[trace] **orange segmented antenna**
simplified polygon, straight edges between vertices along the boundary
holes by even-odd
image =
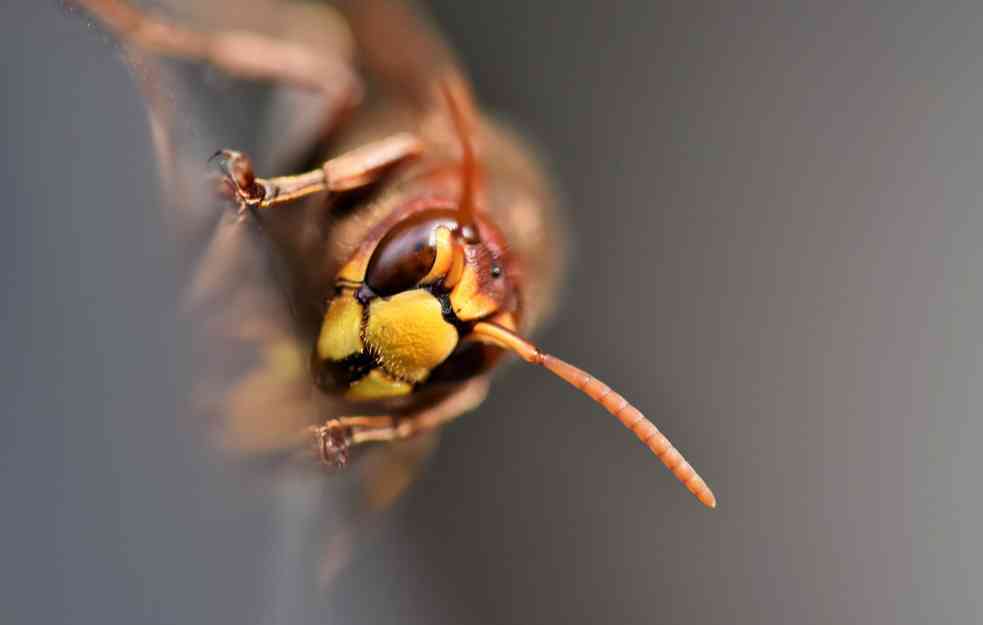
[[[698,500],[709,508],[716,508],[715,496],[705,482],[656,426],[622,396],[603,383],[577,367],[541,351],[527,340],[496,324],[488,322],[478,322],[472,330],[476,339],[510,350],[527,362],[543,366],[557,376],[578,389],[602,406],[617,418],[645,444]]]
[[[440,83],[440,88],[451,114],[455,132],[460,143],[462,152],[461,173],[461,193],[459,203],[460,221],[460,233],[472,242],[477,241],[478,234],[474,219],[475,205],[475,190],[479,173],[471,138],[473,123],[473,109],[466,87],[452,80],[446,80]]]

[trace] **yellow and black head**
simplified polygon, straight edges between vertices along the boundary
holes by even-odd
[[[500,236],[492,225],[432,198],[414,206],[377,241],[363,245],[337,275],[335,296],[328,306],[312,359],[316,379],[322,389],[342,393],[351,400],[377,400],[405,396],[424,383],[464,379],[490,366],[493,356],[485,345],[467,341],[474,323],[491,318],[500,325],[515,329],[516,296]]]
[[[515,272],[507,257],[505,241],[496,227],[475,210],[479,167],[471,142],[472,112],[466,93],[454,94],[450,85],[444,85],[443,92],[461,151],[461,160],[452,168],[459,173],[459,193],[453,198],[431,191],[404,200],[391,219],[366,238],[336,276],[336,294],[327,308],[311,361],[316,381],[323,390],[341,393],[349,400],[382,400],[407,396],[423,384],[467,379],[492,366],[500,350],[472,337],[474,324],[486,320],[515,331],[518,302],[515,285]]]

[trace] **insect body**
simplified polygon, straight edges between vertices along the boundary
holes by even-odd
[[[507,351],[546,369],[593,398],[638,436],[700,501],[713,508],[716,500],[707,485],[654,425],[620,395],[582,370],[540,350],[524,338],[545,317],[560,267],[558,247],[549,243],[552,202],[539,166],[519,138],[476,108],[466,81],[444,45],[404,5],[380,1],[350,3],[345,15],[373,88],[365,91],[359,78],[295,45],[257,34],[225,33],[203,36],[146,16],[118,0],[83,0],[83,4],[134,48],[212,63],[239,76],[280,80],[332,94],[327,135],[337,147],[333,156],[305,173],[269,178],[258,178],[247,155],[227,149],[215,154],[240,215],[236,228],[259,225],[290,275],[294,331],[307,351],[312,391],[325,399],[308,432],[322,463],[340,468],[348,463],[351,450],[364,444],[405,440],[432,430],[479,404],[487,392],[491,368]],[[360,115],[353,112],[364,91],[373,99]]]

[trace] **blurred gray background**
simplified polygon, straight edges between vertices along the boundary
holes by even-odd
[[[520,121],[550,154],[569,205],[577,247],[567,299],[542,344],[616,385],[666,431],[713,487],[721,504],[713,513],[700,507],[649,454],[601,410],[540,371],[511,367],[480,411],[449,427],[426,475],[382,521],[366,529],[352,565],[303,619],[324,623],[980,623],[983,582],[980,491],[983,388],[983,298],[980,294],[983,170],[983,11],[977,3],[830,3],[468,2],[439,0],[432,10],[472,71],[484,102]],[[268,623],[271,574],[305,538],[284,537],[283,510],[288,503],[216,464],[175,425],[174,415],[188,389],[186,329],[175,320],[175,265],[157,208],[156,168],[141,101],[129,73],[104,39],[51,3],[13,3],[0,10],[4,126],[0,170],[5,216],[0,247],[5,283],[2,334],[3,434],[0,438],[0,621],[7,623]]]

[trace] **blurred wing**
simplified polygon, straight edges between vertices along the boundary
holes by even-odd
[[[182,274],[182,304],[193,339],[191,368],[194,388],[186,427],[205,430],[215,443],[216,453],[262,463],[261,469],[302,467],[303,472],[279,470],[269,487],[278,507],[268,593],[272,622],[286,622],[282,615],[317,609],[318,597],[307,594],[317,570],[337,570],[347,562],[355,530],[368,511],[355,473],[326,477],[315,462],[281,464],[305,443],[306,428],[336,414],[330,399],[314,391],[307,364],[311,342],[302,337],[291,309],[283,273],[259,224],[250,219],[240,219],[233,207],[218,195],[217,171],[209,169],[208,158],[218,149],[232,147],[250,152],[259,171],[287,172],[292,166],[284,162],[311,148],[326,123],[324,112],[338,108],[332,93],[315,94],[284,86],[238,80],[199,63],[160,58],[126,46],[123,51],[144,97],[158,159],[165,215]],[[248,12],[230,9],[230,3],[171,3],[161,12],[174,22],[204,33],[213,28],[246,28],[297,40],[305,38],[342,63],[351,64],[351,38],[343,22],[330,8],[303,6],[296,13],[268,2],[250,2]]]
[[[154,57],[137,50],[127,51],[148,104],[151,126],[161,166],[162,186],[180,259],[185,259],[188,290],[185,303],[192,319],[202,367],[197,373],[199,413],[206,414],[223,448],[234,451],[269,452],[291,449],[304,440],[305,428],[337,414],[332,400],[314,391],[307,372],[312,316],[291,303],[293,272],[286,270],[256,221],[238,219],[214,193],[217,182],[204,163],[218,149],[230,147],[250,153],[258,172],[288,173],[297,169],[296,159],[309,157],[319,142],[329,137],[334,121],[325,114],[343,108],[337,100],[349,96],[346,92],[313,93],[285,86],[235,80],[212,67]],[[353,72],[356,60],[384,97],[406,99],[425,117],[446,123],[447,114],[428,116],[446,104],[441,88],[455,89],[463,105],[470,109],[470,90],[450,50],[423,16],[408,3],[388,0],[350,0],[333,5],[259,0],[245,5],[225,0],[207,3],[169,0],[165,12],[173,23],[191,26],[198,32],[248,30],[300,44],[334,61],[335,66]],[[304,249],[318,251],[324,228],[323,203],[307,201],[280,214],[276,227],[285,226],[314,244]],[[300,263],[319,262],[320,258],[300,258]],[[345,84],[345,78],[323,82]]]
[[[331,416],[331,402],[313,392],[306,365],[309,347],[298,335],[280,268],[258,224],[238,217],[228,203],[219,197],[217,171],[208,169],[208,158],[219,148],[234,147],[251,153],[260,171],[285,171],[287,159],[309,148],[325,124],[325,112],[340,107],[330,99],[343,93],[312,93],[278,85],[240,81],[203,64],[157,57],[129,47],[125,52],[147,103],[152,134],[159,161],[166,216],[187,286],[183,301],[195,337],[194,417],[205,417],[221,448],[235,452],[266,453],[293,448],[301,441],[306,427]],[[343,20],[332,8],[259,1],[234,10],[233,3],[170,2],[162,12],[170,21],[199,31],[249,29],[315,47],[319,53],[336,57],[339,64],[351,65],[351,38]]]

